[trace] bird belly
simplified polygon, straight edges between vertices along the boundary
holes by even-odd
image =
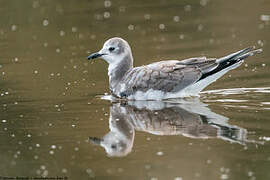
[[[134,100],[160,100],[164,99],[164,97],[166,93],[162,91],[158,90],[150,89],[146,91],[147,92],[139,91],[139,90],[128,96],[127,95],[127,99]]]

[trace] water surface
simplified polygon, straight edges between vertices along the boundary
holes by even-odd
[[[61,176],[70,179],[147,179],[151,180],[222,179],[269,179],[270,155],[270,97],[269,44],[270,38],[269,1],[261,0],[249,2],[243,1],[210,1],[206,0],[190,1],[167,1],[163,0],[153,1],[89,1],[13,0],[6,1],[0,0],[0,157],[0,176],[51,177]],[[86,60],[87,55],[100,49],[105,40],[118,35],[127,40],[132,48],[136,66],[146,64],[163,59],[181,59],[197,56],[217,57],[253,45],[264,49],[263,53],[249,59],[240,67],[230,72],[206,89],[200,98],[179,99],[167,102],[111,102],[100,97],[108,92],[107,64],[100,60],[90,62]]]

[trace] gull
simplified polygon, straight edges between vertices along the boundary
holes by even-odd
[[[117,36],[106,41],[101,50],[88,56],[89,60],[97,58],[102,58],[109,64],[108,68],[109,84],[112,95],[122,99],[141,100],[158,100],[176,98],[191,96],[199,96],[199,93],[207,86],[215,81],[229,71],[241,65],[244,59],[255,54],[262,52],[262,49],[247,48],[220,58],[195,57],[182,60],[169,60],[156,62],[151,64],[137,67],[133,67],[133,58],[131,49],[127,41]]]

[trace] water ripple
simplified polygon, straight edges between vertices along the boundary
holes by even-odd
[[[243,94],[252,92],[259,93],[270,93],[270,87],[261,87],[259,88],[239,88],[227,89],[211,90],[201,92],[201,94],[213,94],[228,95]]]

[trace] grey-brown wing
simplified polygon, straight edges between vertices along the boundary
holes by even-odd
[[[156,90],[160,90],[166,92],[176,92],[199,80],[203,72],[208,71],[216,67],[215,60],[203,58],[192,58],[181,61],[174,60],[168,61],[163,61],[135,68],[128,72],[123,80],[127,90],[126,94],[131,94],[137,90],[145,92],[150,89]]]
[[[191,58],[180,61],[176,64],[180,65],[193,66],[194,66],[198,68],[199,68],[202,73],[203,74],[207,73],[218,67],[219,63],[216,60],[216,58],[197,57],[193,58]]]

